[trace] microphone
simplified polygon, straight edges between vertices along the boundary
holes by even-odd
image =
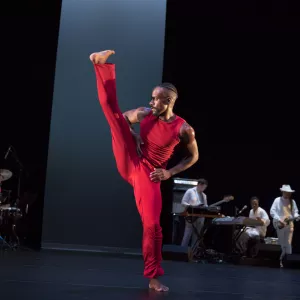
[[[11,146],[10,145],[5,155],[4,160],[6,160],[11,150]]]
[[[247,205],[245,205],[238,213],[239,216],[246,208],[247,210]]]

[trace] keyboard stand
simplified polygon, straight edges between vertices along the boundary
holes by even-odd
[[[201,232],[198,232],[195,226],[193,226],[194,229],[197,234],[198,237],[196,242],[195,243],[192,247],[190,260],[198,262],[200,261],[204,262],[206,260],[214,261],[219,263],[223,261],[224,255],[212,249],[209,250],[206,246],[204,242],[204,239],[205,235],[209,228],[210,228],[214,225],[209,221],[202,228]]]
[[[194,233],[197,235],[197,240],[191,248],[191,259],[200,258],[205,255],[204,254],[206,249],[203,241],[204,239],[204,235],[207,229],[205,227],[205,223],[201,229],[200,233],[192,221],[192,225]]]
[[[232,227],[234,228],[233,231],[232,243],[233,243],[232,249],[233,253],[241,254],[239,250],[238,252],[237,246],[236,246],[238,241],[242,235],[246,230],[247,226],[243,225],[236,225]],[[236,233],[233,232],[237,230],[236,227],[238,226],[242,226],[242,228]]]

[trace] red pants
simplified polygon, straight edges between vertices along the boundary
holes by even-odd
[[[144,261],[144,276],[148,278],[155,278],[164,274],[160,264],[162,259],[161,253],[162,243],[162,230],[160,224],[160,217],[162,205],[162,201],[160,187],[160,183],[155,183],[151,181],[149,176],[153,168],[144,162],[137,154],[135,141],[130,131],[129,126],[119,108],[116,93],[116,85],[115,64],[105,64],[103,65],[95,65],[99,101],[111,130],[113,150],[118,170],[122,177],[133,186],[136,203],[143,225],[143,241],[142,245]]]

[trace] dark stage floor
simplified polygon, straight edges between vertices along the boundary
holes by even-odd
[[[0,252],[1,256],[0,261],[0,294],[2,300],[19,299],[37,299],[41,300],[102,299],[142,300],[151,299],[177,299],[184,300],[203,299],[207,300],[266,299],[279,300],[300,299],[300,271],[291,269],[280,269],[245,266],[202,264],[196,264],[180,262],[164,262],[166,273],[164,281],[170,288],[170,293],[163,295],[148,291],[147,282],[142,276],[143,263],[139,258],[121,258],[107,257],[94,254],[63,252],[26,252],[4,253]]]

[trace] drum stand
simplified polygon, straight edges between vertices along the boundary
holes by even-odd
[[[12,149],[11,154],[19,168],[19,170],[17,178],[17,197],[13,204],[12,203],[12,208],[13,208],[17,209],[20,203],[21,187],[21,180],[24,169],[24,167],[20,160],[14,147],[12,146],[11,145]],[[19,238],[16,232],[16,224],[13,223],[8,225],[9,231],[8,238],[9,236],[10,242],[9,244],[6,240],[6,245],[8,245],[10,249],[15,249],[19,247],[20,243]],[[13,237],[15,240],[15,242],[12,242]],[[25,173],[26,175],[26,171],[25,169]],[[17,215],[18,211],[16,211]],[[22,218],[22,213],[21,216]]]
[[[2,181],[0,181],[0,207],[2,203],[2,200],[4,203],[6,199],[3,198],[2,191]]]
[[[0,228],[1,229],[3,229],[1,233],[0,234],[0,249],[8,248],[11,250],[16,250],[18,247],[19,249],[20,243],[19,238],[16,232],[16,225],[12,223],[9,222],[12,220],[6,219],[5,218],[4,223]]]
[[[14,249],[13,248],[1,235],[0,233],[0,243],[2,243],[1,248],[2,251],[5,247],[7,247],[10,249]]]
[[[14,214],[16,214],[20,211],[17,207],[20,201],[21,183],[21,179],[24,168],[18,157],[16,151],[13,146],[11,146],[12,152],[11,150],[12,155],[19,167],[19,170],[17,184],[17,198],[13,204],[10,203],[11,207],[5,209],[6,213],[8,210],[8,215],[2,213],[4,208],[0,210],[0,216],[2,219],[0,223],[0,249],[8,248],[12,250],[17,249],[20,245],[19,238],[16,232],[16,224],[12,221],[10,224],[9,214],[10,210]],[[0,197],[1,195],[1,183],[0,181]],[[13,219],[15,217],[14,215],[10,217]],[[10,192],[8,197],[10,200]]]
[[[6,241],[4,237],[3,238],[0,231],[0,248],[2,250],[6,247],[10,249],[12,249],[12,246]],[[0,223],[0,229],[1,231],[1,227],[3,221],[4,223],[3,217],[1,215],[1,209],[0,211],[0,218],[1,216]]]
[[[0,232],[0,237],[1,249],[2,249],[6,246],[8,246],[10,249],[10,246],[6,241],[1,235],[1,234]],[[1,205],[2,195],[2,183],[0,180],[0,203]],[[2,218],[1,207],[0,210],[0,230],[1,228]]]
[[[15,149],[13,147],[12,150],[13,148],[12,155],[19,167],[18,181],[17,190],[17,198],[14,206],[18,206],[18,205],[20,201],[20,196],[21,190],[20,192],[21,186],[21,181],[22,173],[24,169],[23,165],[20,161],[17,154]],[[26,169],[25,172],[26,174]]]
[[[9,220],[7,215],[3,214],[5,215],[2,214],[3,210],[0,210],[1,217],[0,228],[0,249],[4,250],[4,248],[8,248],[12,250],[18,247],[19,243],[19,239],[15,231],[15,225],[13,224],[9,224],[10,220]],[[12,241],[12,237],[13,235],[16,240],[15,242],[15,246],[14,247],[11,241]],[[6,232],[8,227],[11,227],[8,233]],[[9,238],[9,241],[6,239]]]

